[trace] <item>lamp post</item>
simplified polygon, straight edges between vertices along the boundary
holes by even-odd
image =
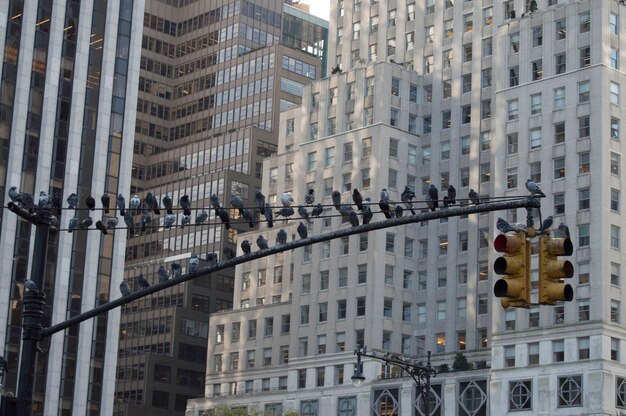
[[[368,353],[367,346],[362,348],[359,346],[353,351],[357,358],[357,362],[355,363],[353,375],[351,379],[353,384],[357,387],[361,387],[365,380],[363,373],[363,368],[362,357],[367,357],[382,361],[386,363],[400,368],[411,376],[420,392],[424,407],[424,416],[430,416],[429,403],[431,382],[431,377],[436,376],[436,371],[431,365],[431,351],[427,351],[427,362],[425,366],[420,362],[413,361],[395,354],[386,353],[385,355],[379,355],[374,352]]]

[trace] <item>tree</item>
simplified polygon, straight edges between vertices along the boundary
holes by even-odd
[[[530,0],[529,7],[529,12],[531,13],[537,10],[537,4],[536,0]]]
[[[453,371],[465,371],[471,369],[471,366],[466,357],[462,352],[458,352],[455,357],[452,367]]]

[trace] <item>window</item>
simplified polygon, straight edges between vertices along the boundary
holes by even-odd
[[[448,140],[440,142],[441,156],[441,160],[448,160],[450,157],[450,142]]]
[[[447,129],[451,127],[451,110],[446,110],[442,111],[442,129]]]
[[[300,414],[303,416],[317,416],[319,413],[319,405],[318,400],[301,400],[300,403]]]
[[[400,94],[400,79],[396,78],[392,78],[391,83],[391,94],[394,96],[399,96]]]
[[[521,381],[513,381],[509,382],[509,391],[508,395],[509,399],[509,411],[528,410],[532,410],[532,380],[525,380]]]
[[[579,64],[580,68],[590,67],[591,63],[591,54],[590,47],[588,46],[579,49]]]
[[[357,297],[356,307],[357,309],[357,316],[365,316],[366,298],[364,297]]]
[[[580,117],[578,118],[579,124],[579,138],[583,138],[591,136],[590,135],[590,117],[588,116],[583,116],[585,117]]]
[[[507,155],[516,154],[518,151],[518,134],[516,133],[511,133],[507,135]]]
[[[413,272],[409,270],[404,270],[403,277],[403,288],[406,289],[412,289],[413,287]]]
[[[612,262],[611,261],[610,276],[610,280],[611,284],[615,286],[619,286],[620,284],[620,264]]]
[[[467,308],[467,301],[466,297],[460,297],[462,298],[457,298],[457,318],[464,319],[466,318]]]
[[[537,26],[532,29],[533,45],[533,47],[537,47],[542,45],[543,43],[543,30],[542,26]]]
[[[309,322],[309,305],[302,305],[304,306],[300,306],[300,324],[303,325],[307,325]]]
[[[425,116],[423,119],[423,134],[427,134],[431,133],[432,127],[432,120],[431,116]]]
[[[505,346],[504,349],[504,366],[507,367],[515,367],[515,347],[516,346],[513,345],[509,346]]]
[[[418,323],[425,323],[426,321],[426,308],[425,304],[418,304],[417,307],[417,319]]]
[[[434,59],[433,55],[429,55],[424,57],[424,74],[428,74],[432,72],[434,68]]]
[[[565,19],[560,19],[555,22],[555,37],[557,41],[565,39],[567,34],[566,23]]]
[[[370,33],[372,33],[373,34],[378,32],[378,25],[379,21],[378,16],[371,16],[370,19],[370,25],[369,23]]]
[[[255,318],[254,320],[250,320],[248,323],[248,339],[252,339],[256,338],[257,328],[257,322]]]
[[[330,147],[325,149],[324,167],[328,167],[333,166],[335,158],[335,147]]]
[[[565,158],[557,158],[553,160],[554,164],[554,179],[561,179],[565,177]]]
[[[465,32],[472,32],[473,30],[473,14],[471,13],[463,16],[464,33]]]
[[[620,87],[620,85],[614,82],[610,82],[610,101],[612,104],[619,105]],[[589,93],[589,89],[588,82],[587,83],[587,93]],[[587,97],[587,101],[589,100]]]
[[[554,123],[554,136],[555,144],[564,143],[565,141],[565,122]]]
[[[614,48],[610,48],[610,64],[611,68],[615,69],[619,69],[619,49]]]
[[[427,288],[427,276],[426,272],[419,272],[418,275],[418,290],[426,290]]]
[[[517,86],[519,83],[519,68],[518,66],[514,66],[509,69],[509,86],[512,87]]]
[[[340,352],[345,350],[345,332],[337,332],[335,338],[335,352]]]
[[[541,181],[541,163],[539,162],[534,162],[536,163],[532,163],[529,165],[530,169],[530,178],[533,182],[538,183],[542,182]]]
[[[301,293],[303,294],[310,293],[311,283],[311,275],[309,274],[303,274],[302,277]]]
[[[509,41],[510,49],[509,49],[511,54],[514,54],[519,52],[519,33],[515,33],[510,35],[509,36]]]
[[[553,342],[552,340],[553,357],[553,361],[556,362],[563,362],[564,360],[564,341],[562,340],[554,340]]]
[[[483,22],[484,25],[487,26],[491,25],[493,21],[493,8],[491,7],[487,7],[482,10]]]
[[[460,171],[461,187],[465,187],[469,186],[469,168],[461,168]]]
[[[387,55],[393,55],[395,54],[396,46],[396,42],[395,38],[391,38],[387,40]]]
[[[452,49],[448,49],[443,51],[443,67],[446,68],[451,68],[452,64],[453,54]]]
[[[357,266],[358,270],[357,275],[358,279],[357,280],[358,284],[363,284],[367,282],[367,265],[363,264]]]
[[[290,327],[291,315],[287,314],[288,315],[282,315],[281,318],[281,334],[288,334],[290,331]]]
[[[590,207],[590,189],[588,188],[581,188],[583,189],[579,189],[579,210],[589,209]]]
[[[537,93],[539,94],[534,94],[530,96],[530,103],[531,115],[533,115],[537,114],[541,112],[542,104],[542,97],[541,93]]]
[[[394,266],[390,265],[385,265],[384,284],[393,286],[394,268]]]
[[[372,139],[373,138],[370,137],[362,139],[362,158],[370,157],[372,152]]]
[[[506,169],[507,181],[507,189],[512,189],[517,188],[518,184],[518,168],[516,167],[512,167],[514,168],[510,168]]]
[[[539,129],[531,129],[530,132],[530,149],[537,149],[541,147],[541,128],[537,128]]]
[[[539,325],[539,320],[540,316],[539,307],[537,306],[531,306],[529,309],[529,322],[528,326],[532,328],[533,327],[538,327]]]
[[[538,80],[542,79],[543,70],[542,67],[542,60],[536,60],[531,63],[532,73],[532,80]]]
[[[469,62],[472,60],[473,50],[472,45],[473,44],[469,43],[463,45],[463,54],[462,61],[465,62]]]
[[[417,85],[413,84],[410,84],[409,89],[409,100],[410,102],[417,103],[418,93],[418,89]]]
[[[400,120],[399,119],[400,115],[400,111],[398,109],[392,108],[390,110],[390,125],[398,128]]]
[[[405,49],[406,51],[410,51],[414,49],[415,43],[415,32],[411,32],[405,33],[405,42],[406,46]]]
[[[318,335],[317,338],[318,354],[325,354],[326,352],[326,335]]]
[[[590,31],[591,21],[590,13],[591,12],[587,11],[586,12],[579,14],[579,33],[585,33]]]
[[[436,336],[436,353],[444,353],[445,351],[446,340],[445,339],[445,333],[437,333]]]
[[[570,376],[558,377],[558,407],[578,407],[582,406],[582,398],[583,394],[582,385],[582,376],[578,375],[574,376]]]
[[[417,134],[418,123],[417,116],[413,114],[409,114],[409,117],[408,130],[410,133]]]
[[[565,73],[566,71],[566,55],[565,53],[562,53],[555,55],[555,73],[556,75]]]
[[[565,87],[562,87],[554,89],[554,109],[557,110],[565,108]]]
[[[578,302],[578,317],[579,321],[588,321],[590,318],[589,303],[589,299],[579,299]]]
[[[619,31],[619,16],[611,12],[609,20],[610,24],[610,33],[614,35],[618,35]]]
[[[470,153],[470,137],[468,136],[464,136],[460,138],[461,155],[469,155]]]
[[[589,337],[581,337],[577,339],[578,343],[578,359],[581,360],[589,359],[590,357],[590,342]]]
[[[620,360],[620,340],[616,338],[611,338],[611,350],[610,352],[611,360],[618,361]]]
[[[468,271],[467,266],[466,264],[462,264],[457,266],[457,280],[458,284],[467,284],[468,278]],[[465,234],[467,235],[466,231],[465,233],[460,233],[461,236],[461,234]]]
[[[579,104],[589,102],[590,98],[590,85],[589,81],[584,81],[586,82],[582,82],[578,83],[578,100]],[[611,98],[611,102],[613,102],[612,100]]]
[[[393,300],[389,298],[384,298],[383,316],[387,318],[392,318],[393,308]]]
[[[579,174],[591,172],[590,171],[590,152],[583,152],[579,153]]]
[[[388,11],[388,27],[395,27],[396,23],[396,9],[393,9]]]
[[[442,287],[446,287],[447,285],[447,277],[446,268],[439,268],[438,271],[438,278],[437,280],[438,284],[437,286],[441,288]]]
[[[489,162],[480,165],[480,181],[481,183],[488,182],[490,179],[491,174],[490,169],[490,164]]]
[[[554,214],[556,215],[565,213],[565,201],[564,194],[562,193],[557,193],[559,194],[554,194]]]
[[[489,313],[488,312],[488,304],[489,300],[487,295],[485,294],[479,294],[478,297],[478,314],[480,315]]]
[[[619,141],[620,137],[620,122],[619,118],[611,117],[610,123],[611,139]]]
[[[314,171],[316,168],[316,152],[309,152],[307,155],[307,171]]]
[[[486,68],[482,70],[481,75],[481,87],[484,88],[490,87],[492,84],[492,72],[491,68]]]
[[[578,234],[579,236],[578,247],[584,247],[589,245],[589,237],[590,239],[589,232],[589,224],[582,224],[578,226]]]
[[[621,235],[621,231],[620,227],[615,225],[611,225],[611,248],[618,249],[620,248]]]
[[[411,21],[415,20],[415,3],[410,3],[412,4],[407,4],[407,21]]]
[[[466,105],[461,107],[461,123],[463,124],[467,124],[471,122],[471,107],[470,105]]]
[[[444,23],[444,38],[452,38],[454,31],[453,20],[451,19],[449,20],[445,20]]]
[[[319,303],[318,308],[318,322],[325,322],[327,321],[328,313],[327,315],[328,306],[326,302],[322,302],[324,303]]]
[[[616,153],[612,152],[611,151],[610,158],[610,170],[611,174],[620,176],[620,155]]]
[[[482,51],[482,56],[484,57],[491,56],[493,52],[493,44],[492,37],[488,37],[483,39],[482,38],[482,43],[481,47]]]

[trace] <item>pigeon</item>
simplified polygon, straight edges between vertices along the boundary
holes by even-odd
[[[124,214],[124,221],[129,231],[129,235],[133,235],[135,234],[134,225],[134,220],[132,216],[128,210]]]
[[[68,233],[71,233],[78,227],[79,223],[79,219],[76,217],[72,217],[74,218],[71,218],[68,224]]]
[[[21,197],[21,193],[18,191],[16,186],[11,186],[8,192],[8,194],[10,198],[13,202],[20,202]]]
[[[456,204],[456,189],[451,185],[448,186],[447,194],[449,201],[450,204],[452,205]]]
[[[155,198],[151,192],[146,193],[145,201],[148,208],[153,210],[155,215],[160,215],[160,209],[158,200]]]
[[[354,211],[352,207],[345,204],[341,204],[339,207],[339,212],[340,212],[342,216],[347,217]]]
[[[286,207],[284,207],[274,213],[276,217],[281,216],[287,218],[293,215],[294,213],[294,209],[288,206]]]
[[[175,223],[176,219],[176,216],[172,213],[168,214],[167,214],[164,219],[164,227],[167,229],[171,228],[171,226]]]
[[[293,198],[289,192],[286,192],[282,194],[280,199],[283,206],[285,207],[289,207],[294,203],[294,199]]]
[[[506,220],[500,217],[497,219],[496,228],[502,233],[506,233],[511,231],[515,231],[515,227],[511,226]]]
[[[389,194],[387,189],[385,188],[383,188],[380,194],[380,197],[381,201],[385,201],[383,202],[389,203]]]
[[[359,191],[355,188],[353,191],[352,198],[358,210],[362,210],[363,208],[363,198]]]
[[[163,198],[162,203],[163,201],[164,206],[166,209],[166,213],[169,214],[173,214],[173,209],[172,211],[173,203],[172,199],[167,193]]]
[[[195,255],[194,255],[190,257],[188,264],[188,271],[191,273],[193,273],[197,268],[199,264],[199,258]]]
[[[131,291],[129,285],[124,281],[123,280],[120,284],[120,291],[122,295],[123,296],[127,296],[131,294]]]
[[[430,194],[428,192],[425,196],[424,194],[424,199],[428,208],[432,211],[434,212],[436,209],[435,203],[431,198]]]
[[[354,210],[351,210],[348,216],[348,219],[352,227],[353,226],[358,226],[359,224],[359,220],[358,216]]]
[[[370,208],[369,205],[364,205],[364,207],[362,211],[362,220],[363,224],[369,224],[371,220],[373,217],[373,213]]]
[[[179,278],[182,274],[182,268],[180,264],[176,263],[171,263],[172,278]]]
[[[265,197],[261,192],[257,190],[255,193],[255,199],[259,208],[261,215],[265,215],[265,208],[266,204],[265,201]]]
[[[169,278],[169,274],[167,270],[164,265],[160,265],[160,266],[157,273],[159,277],[159,282],[163,282],[168,280]]]
[[[394,210],[396,219],[397,218],[401,218],[403,216],[403,212],[404,210],[402,206],[398,204],[399,205],[396,205]]]
[[[24,280],[24,286],[26,290],[32,291],[36,291],[38,290],[37,286],[32,280],[28,279]]]
[[[413,208],[413,204],[412,201],[415,197],[416,196],[414,191],[410,188],[406,185],[401,195],[401,201],[405,204],[406,208],[410,210],[412,215],[416,214]]]
[[[62,201],[60,195],[56,192],[51,198],[52,207],[56,216],[61,216],[63,207],[62,206]]]
[[[82,230],[88,229],[93,223],[93,221],[91,217],[88,217],[80,221],[78,228]]]
[[[267,249],[268,247],[268,241],[261,235],[259,235],[256,241],[257,246],[261,249]]]
[[[142,215],[140,223],[141,227],[141,232],[144,233],[149,225],[151,225],[152,221],[150,214],[148,212],[144,212]]]
[[[541,190],[539,186],[533,181],[531,179],[527,179],[526,184],[525,183],[526,188],[530,193],[532,195],[537,195],[543,197],[547,196],[541,191]]]
[[[47,208],[51,207],[52,200],[51,199],[45,191],[40,191],[40,193],[38,199],[38,206],[40,209]]]
[[[77,194],[73,193],[71,193],[67,198],[66,200],[68,204],[68,208],[71,209],[76,209],[78,205],[78,198]]]
[[[569,227],[563,223],[561,223],[557,228],[561,235],[565,238],[570,238],[570,234]]]
[[[298,213],[300,217],[306,221],[308,222],[306,223],[312,224],[309,213],[302,205],[299,205],[297,209],[298,209]]]
[[[188,195],[183,195],[179,200],[179,204],[183,209],[183,214],[190,217],[191,213],[190,202],[189,197]]]
[[[220,206],[219,198],[218,198],[216,194],[212,194],[210,197],[210,202],[212,207],[214,208],[216,215],[218,215],[218,213],[221,207]]]
[[[121,193],[117,195],[116,202],[117,206],[120,211],[120,215],[123,216],[125,215],[125,199],[124,197]]]
[[[241,243],[241,247],[244,254],[250,254],[251,252],[251,245],[249,241],[247,240],[243,240]]]
[[[336,190],[332,192],[331,196],[332,202],[337,211],[338,210],[339,210],[341,203],[341,195],[338,190],[337,192]]]
[[[273,221],[273,212],[271,209],[270,205],[266,202],[264,208],[262,212],[267,222],[267,227],[272,228],[274,224]]]
[[[433,184],[430,184],[429,188],[428,189],[428,194],[432,202],[433,202],[434,208],[438,208],[438,191],[437,187]]]
[[[24,208],[31,210],[34,206],[34,201],[32,195],[25,193],[19,191],[16,186],[12,186],[9,190],[9,196],[13,202],[17,203]]]
[[[311,217],[318,218],[323,212],[323,206],[319,202],[316,206],[314,206],[311,212]]]
[[[146,289],[150,287],[150,283],[147,280],[143,275],[144,274],[139,274],[137,278],[137,282],[140,288],[142,289]]]
[[[308,230],[306,225],[304,225],[301,221],[297,227],[297,232],[301,239],[306,239],[308,234]]]
[[[234,258],[236,255],[234,251],[231,247],[226,247],[223,249],[224,259],[228,260]]]
[[[313,205],[315,201],[314,194],[314,189],[309,189],[306,195],[305,196],[305,204],[308,205]]]
[[[115,229],[117,226],[119,222],[118,218],[116,217],[112,217],[107,220],[107,228],[110,229]]]
[[[105,213],[109,213],[110,207],[110,196],[106,193],[101,196],[101,202],[103,206],[104,210]]]
[[[208,219],[208,213],[204,210],[200,212],[199,212],[196,217],[195,222],[196,225],[201,224],[207,221]]]
[[[244,206],[242,198],[238,195],[232,195],[230,198],[230,203],[232,207],[239,210],[240,215],[243,215],[243,212]]]
[[[388,198],[388,193],[386,198],[383,197],[383,193],[381,191],[381,198],[379,202],[379,207],[387,219],[391,219],[390,208]]]
[[[85,201],[87,208],[91,211],[95,211],[95,207],[96,203],[95,199],[91,196],[88,196]]]
[[[247,221],[250,227],[250,228],[254,228],[255,226],[254,216],[250,209],[246,208],[243,208],[242,213],[242,218],[246,221]]]
[[[100,220],[97,220],[95,224],[96,228],[102,232],[104,234],[108,234],[107,231],[107,229],[104,223]]]
[[[276,237],[276,241],[277,245],[286,244],[288,235],[287,234],[284,230],[281,229],[277,234]]]
[[[469,198],[471,202],[475,205],[479,205],[480,203],[479,195],[478,194],[475,190],[471,189],[469,191]]]
[[[186,226],[190,225],[191,221],[191,219],[189,215],[183,215],[181,219],[181,228],[183,228]]]
[[[451,203],[451,201],[448,195],[444,195],[444,197],[442,199],[443,206],[444,208],[448,208]]]
[[[553,224],[553,217],[551,216],[549,216],[543,220],[541,227],[538,232],[538,234],[542,234],[547,231],[549,230],[549,229]]]
[[[218,215],[221,221],[225,226],[225,228],[227,231],[230,227],[230,217],[227,210],[223,208],[220,207],[218,211]]]
[[[138,214],[138,210],[141,203],[141,201],[137,194],[136,194],[131,197],[129,202],[130,206],[130,210],[133,216]]]
[[[216,253],[212,252],[208,253],[207,252],[206,258],[207,266],[210,267],[214,267],[218,262],[218,257]]]

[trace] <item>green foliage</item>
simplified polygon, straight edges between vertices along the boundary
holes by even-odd
[[[532,12],[536,11],[538,7],[537,8],[537,4],[536,0],[531,0],[529,4],[529,11]]]
[[[264,416],[265,412],[256,408],[253,408],[246,410],[240,407],[234,407],[232,408],[226,405],[221,405],[217,407],[212,409],[208,412],[210,416]],[[299,416],[299,412],[293,409],[283,409],[282,416]]]
[[[466,357],[462,352],[458,352],[455,357],[452,367],[453,371],[464,371],[469,370],[471,369],[471,365],[468,361]]]
[[[449,365],[446,363],[442,363],[444,364],[439,365],[437,371],[439,373],[448,373],[450,370]]]

